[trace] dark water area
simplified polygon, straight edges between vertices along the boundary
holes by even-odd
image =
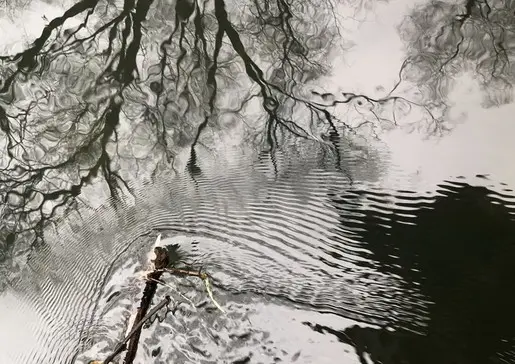
[[[161,312],[143,328],[134,363],[342,363],[421,364],[515,363],[515,178],[514,157],[515,2],[506,0],[477,1],[270,0],[260,1],[120,0],[17,0],[0,4],[0,364],[83,363],[107,358],[127,333],[140,302],[154,247],[166,247],[175,263],[186,261],[209,273],[218,309],[199,278],[169,276],[158,288],[153,304],[170,295],[174,312]],[[122,354],[112,362],[124,363]]]
[[[428,323],[423,336],[353,327],[343,332],[333,333],[347,343],[350,336],[359,352],[370,352],[373,362],[394,363],[408,362],[429,363],[466,363],[511,362],[513,358],[514,293],[510,288],[515,271],[512,262],[514,254],[514,210],[503,204],[507,196],[494,193],[486,188],[471,186],[466,183],[455,181],[439,185],[439,195],[431,202],[420,201],[418,196],[411,194],[404,195],[392,210],[366,212],[362,222],[365,226],[362,235],[363,240],[385,273],[400,275],[407,285],[414,287],[430,302],[426,312]],[[372,194],[369,198],[379,206],[388,197],[383,194]],[[491,353],[503,353],[496,359]],[[400,301],[411,298],[403,297]]]

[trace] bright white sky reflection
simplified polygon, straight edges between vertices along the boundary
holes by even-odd
[[[480,106],[482,97],[477,82],[469,75],[463,74],[457,81],[448,103],[451,107],[450,114],[455,128],[451,134],[440,139],[429,141],[417,135],[405,133],[397,130],[381,136],[382,140],[386,142],[391,160],[391,168],[387,168],[388,172],[383,181],[386,187],[401,187],[397,182],[397,171],[402,171],[403,176],[409,175],[414,188],[433,188],[444,179],[453,179],[460,175],[472,179],[477,174],[488,174],[493,181],[507,183],[510,187],[515,187],[515,170],[512,159],[515,154],[515,144],[512,139],[515,134],[515,105],[511,104],[487,109]],[[351,33],[351,38],[355,45],[337,58],[334,65],[332,81],[334,89],[328,91],[343,91],[369,95],[373,97],[381,97],[390,91],[397,81],[399,70],[405,58],[405,47],[398,34],[396,28],[412,7],[421,2],[401,0],[378,4],[373,12],[368,13],[367,21],[362,23],[348,19],[344,21],[345,29],[355,29]],[[342,7],[340,14],[349,14],[351,9]],[[406,181],[403,177],[402,187],[406,187]],[[378,87],[382,87],[386,91],[378,91]]]

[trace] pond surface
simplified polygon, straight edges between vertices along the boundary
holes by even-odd
[[[169,294],[175,302],[173,312],[162,311],[142,331],[135,363],[453,363],[515,363],[515,189],[514,147],[515,1],[423,1],[325,0],[318,2],[292,0],[238,1],[143,0],[15,1],[1,5],[0,31],[0,362],[9,364],[56,363],[86,363],[107,358],[130,329],[132,316],[139,306],[157,236],[177,262],[185,261],[210,274],[214,297],[225,312],[218,310],[198,278],[169,276],[158,289],[154,304]]]

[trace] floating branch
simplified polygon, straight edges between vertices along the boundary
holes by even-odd
[[[124,360],[124,364],[132,364],[136,356],[141,330],[145,322],[149,321],[153,315],[157,313],[162,308],[166,306],[173,300],[168,294],[162,301],[149,311],[151,303],[157,289],[157,285],[161,284],[166,286],[172,288],[160,278],[164,272],[177,276],[190,276],[197,277],[203,280],[210,298],[213,303],[221,312],[226,313],[223,309],[215,300],[209,282],[208,274],[199,270],[198,271],[178,268],[168,268],[170,261],[168,250],[160,246],[153,248],[156,258],[152,261],[155,269],[146,275],[146,282],[141,301],[134,322],[130,331],[122,341],[118,344],[113,352],[103,362],[94,360],[87,364],[106,364],[110,363],[123,351],[127,350]],[[160,242],[160,236],[157,237],[156,243]]]
[[[129,342],[126,355],[124,361],[125,364],[131,364],[135,358],[139,341],[139,338],[141,334],[141,325],[138,324],[144,319],[151,304],[152,300],[157,288],[157,283],[154,281],[159,281],[164,269],[168,266],[169,262],[168,254],[165,248],[159,247],[155,247],[154,252],[156,256],[154,263],[155,269],[147,275],[147,280],[140,305],[131,332],[135,331]]]
[[[166,268],[163,270],[173,275],[180,276],[193,276],[198,277],[202,279],[204,279],[208,278],[207,274],[201,271],[201,270],[197,271],[184,269],[176,268]]]
[[[149,321],[151,317],[155,314],[162,308],[166,306],[171,302],[171,297],[167,296],[143,317],[139,322],[135,322],[133,327],[129,334],[125,337],[123,341],[118,344],[114,352],[106,358],[104,362],[94,361],[89,364],[107,364],[111,362],[116,356],[127,348],[127,342],[134,339],[137,335],[139,336],[142,327],[145,322]],[[127,359],[129,356],[129,352],[128,352],[124,362],[126,363],[133,363],[133,358],[128,362]],[[135,351],[134,354],[135,357]]]
[[[154,250],[156,257],[153,261],[154,265],[154,270],[147,275],[147,279],[140,305],[137,312],[131,331],[121,343],[116,348],[112,354],[108,356],[102,364],[110,363],[115,357],[123,351],[128,350],[124,360],[124,364],[132,364],[136,355],[142,326],[147,321],[160,309],[171,302],[169,295],[149,312],[148,311],[157,288],[157,285],[164,270],[169,265],[169,258],[166,249],[161,247],[155,247]],[[93,361],[88,364],[100,363],[97,361]]]

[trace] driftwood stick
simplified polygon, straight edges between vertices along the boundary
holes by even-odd
[[[135,323],[132,329],[122,342],[119,343],[113,353],[106,358],[103,362],[103,364],[107,364],[111,362],[119,353],[126,349],[126,345],[128,341],[132,338],[138,330],[140,330],[144,323],[150,320],[151,317],[155,314],[162,308],[170,303],[171,299],[168,295],[164,299],[151,310],[149,311],[145,317],[137,323]]]
[[[201,271],[196,271],[183,269],[175,268],[165,268],[164,271],[177,276],[193,276],[198,277],[202,279],[206,279],[208,276],[207,274]]]
[[[139,308],[133,325],[134,333],[128,344],[127,351],[124,361],[124,364],[132,364],[136,355],[137,350],[141,333],[141,326],[136,327],[140,321],[144,318],[151,304],[154,295],[157,289],[157,283],[154,281],[159,281],[164,269],[168,266],[169,260],[168,251],[164,248],[155,246],[154,251],[156,258],[153,262],[156,269],[147,275],[147,280]]]
[[[143,323],[148,319],[152,312],[155,313],[158,309],[171,301],[171,298],[168,296],[157,306],[148,313],[152,300],[157,289],[157,284],[164,270],[169,265],[169,259],[167,250],[161,247],[157,247],[153,250],[157,258],[153,260],[154,266],[154,270],[147,275],[147,281],[143,293],[142,299],[129,335],[118,345],[114,353],[106,359],[105,364],[113,360],[113,358],[124,350],[127,349],[126,355],[124,359],[124,364],[132,364],[136,355]]]
[[[113,353],[108,356],[103,362],[95,361],[90,361],[90,364],[107,364],[111,363],[113,359],[123,351],[128,350],[124,359],[124,364],[133,364],[137,352],[142,326],[158,311],[172,301],[171,297],[167,296],[162,301],[149,311],[151,303],[157,289],[158,284],[165,284],[160,278],[164,272],[177,276],[192,276],[197,277],[203,280],[210,298],[215,305],[220,311],[225,312],[219,304],[215,300],[212,293],[209,282],[208,275],[200,270],[197,271],[172,267],[168,269],[169,261],[168,251],[164,248],[155,246],[154,251],[156,259],[152,261],[154,264],[154,270],[146,275],[146,282],[142,298],[131,329],[124,339],[117,345]]]

